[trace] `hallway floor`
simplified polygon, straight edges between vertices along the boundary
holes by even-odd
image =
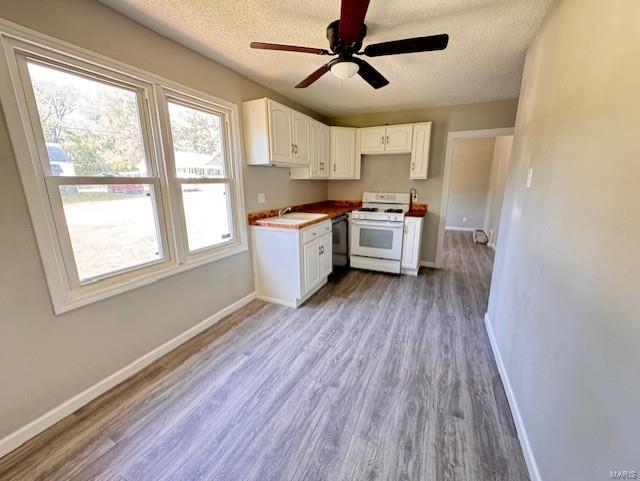
[[[268,481],[358,481],[362,480],[409,481],[523,481],[529,479],[514,425],[483,324],[493,259],[490,248],[473,244],[471,233],[446,232],[445,270],[422,269],[420,277],[396,276],[354,270],[323,288],[297,311],[256,300],[182,346],[0,460],[0,480],[151,481]]]

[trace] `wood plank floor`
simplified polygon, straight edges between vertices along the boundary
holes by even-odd
[[[446,269],[439,271],[424,269],[417,279],[355,270],[326,286],[297,311],[256,300],[0,460],[0,480],[147,481],[299,481],[375,481],[458,481],[529,480],[509,409],[483,326],[493,255],[488,247],[474,245],[470,233],[446,232]]]

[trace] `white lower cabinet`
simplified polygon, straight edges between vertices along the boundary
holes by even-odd
[[[404,224],[403,245],[401,263],[401,273],[417,276],[419,272],[423,221],[422,217],[405,217]]]
[[[320,281],[323,285],[332,269],[331,249],[332,245],[331,234],[323,234],[320,238],[307,242],[303,247],[304,285],[304,294],[311,293]]]
[[[296,308],[325,284],[332,269],[332,225],[330,220],[302,229],[293,229],[252,226],[253,242],[253,257],[256,295],[260,299]]]

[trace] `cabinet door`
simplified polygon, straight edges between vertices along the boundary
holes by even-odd
[[[309,292],[313,286],[317,283],[320,278],[320,262],[319,264],[320,239],[317,239],[304,244],[303,248],[304,288],[303,290],[305,294]]]
[[[294,154],[293,152],[294,163],[299,164],[309,164],[310,140],[309,130],[310,124],[310,118],[297,112],[293,111],[293,134]]]
[[[415,217],[406,217],[405,221],[403,241],[403,248],[401,264],[402,268],[413,275],[417,275],[419,269],[422,234],[423,219]]]
[[[403,125],[394,125],[386,127],[385,152],[411,152],[412,144],[413,124],[407,124]]]
[[[380,127],[360,128],[361,150],[361,154],[380,153],[385,151],[386,135],[384,126]]]
[[[356,129],[352,128],[331,127],[331,167],[330,178],[341,179],[350,179],[356,177],[356,168],[355,164],[356,160],[355,156],[356,152],[355,146],[356,138]]]
[[[323,124],[319,124],[320,126],[319,130],[320,134],[319,165],[319,177],[324,178],[328,178],[330,171],[330,151],[331,153],[330,144],[331,146],[330,137],[330,127]]]
[[[332,269],[332,235],[333,234],[329,233],[318,239],[319,247],[319,278],[323,279],[331,273]]]
[[[431,127],[431,122],[414,124],[412,152],[411,153],[410,175],[410,179],[427,179],[428,173],[429,158]]]
[[[271,162],[278,163],[292,163],[293,149],[292,122],[292,110],[273,101],[269,101],[269,133]]]
[[[321,123],[311,120],[309,130],[309,169],[311,178],[322,177],[320,161],[321,162],[323,146],[322,144],[321,129]]]

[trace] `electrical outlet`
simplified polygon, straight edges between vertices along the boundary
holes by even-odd
[[[467,215],[466,217],[465,215],[462,219],[463,224],[464,223],[467,223],[468,219]]]
[[[266,202],[266,194],[264,193],[258,193],[258,204],[265,204]]]

